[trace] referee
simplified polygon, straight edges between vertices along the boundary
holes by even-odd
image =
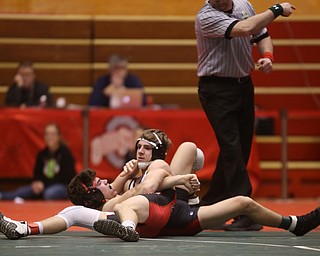
[[[238,195],[251,196],[252,188],[246,167],[249,159],[254,129],[254,87],[250,75],[255,66],[252,54],[253,44],[257,44],[261,57],[257,62],[258,69],[265,73],[271,73],[274,59],[272,41],[265,27],[279,16],[289,17],[296,8],[289,3],[276,4],[260,14],[256,14],[251,4],[246,0],[208,0],[196,16],[195,29],[197,40],[198,62],[198,74],[199,78],[198,91],[200,101],[210,123],[215,132],[220,149],[216,167],[211,180],[209,190],[201,200],[200,205],[208,205]],[[223,229],[231,231],[261,230],[262,226],[255,224],[248,218],[240,215],[231,225],[223,225]]]

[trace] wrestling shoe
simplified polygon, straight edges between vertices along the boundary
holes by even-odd
[[[128,242],[134,242],[138,241],[140,237],[138,233],[133,229],[129,227],[126,227],[115,221],[106,219],[107,220],[99,220],[95,222],[93,226],[96,231],[105,235],[109,235],[116,236],[121,239]]]
[[[224,226],[224,230],[227,231],[259,231],[264,228],[263,227],[262,225],[254,223],[249,217],[245,216],[241,216],[237,218],[230,224],[225,224]]]
[[[310,231],[314,229],[320,225],[320,208],[318,208],[313,211],[307,214],[300,216],[289,216],[292,218],[292,222],[294,225],[293,230],[291,230],[291,227],[289,228],[290,232],[291,232],[297,236],[302,236]]]
[[[0,211],[0,232],[4,234],[8,239],[14,240],[19,239],[23,237],[25,237],[29,235],[28,226],[27,222],[23,221],[18,221],[10,220],[12,219],[5,217]]]

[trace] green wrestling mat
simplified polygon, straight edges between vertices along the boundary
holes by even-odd
[[[119,239],[111,237],[107,237],[94,232],[67,231],[56,235],[33,236],[18,240],[8,240],[1,233],[0,238],[0,255],[6,256],[17,255],[73,255],[80,256],[85,255],[89,256],[93,255],[97,256],[100,255],[107,256],[120,255],[141,256],[145,255],[152,256],[164,255],[168,256],[175,255],[193,256],[204,255],[212,255],[216,256],[221,255],[242,255],[246,256],[251,255],[283,255],[297,256],[304,255],[320,255],[320,232],[311,232],[303,237],[295,237],[292,233],[285,232],[203,232],[193,237],[164,237],[153,239],[141,239],[137,242],[125,242]]]

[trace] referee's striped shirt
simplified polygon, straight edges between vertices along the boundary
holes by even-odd
[[[255,12],[251,4],[245,0],[233,0],[233,8],[232,13],[223,12],[213,8],[209,3],[206,3],[196,16],[195,29],[197,40],[198,62],[198,76],[208,76],[213,75],[223,77],[232,77],[237,78],[249,76],[254,67],[254,62],[252,56],[252,51],[253,43],[256,39],[266,37],[263,35],[268,35],[266,27],[258,34],[251,37],[239,37],[231,38],[229,37],[231,29],[238,21],[249,17],[255,15]]]

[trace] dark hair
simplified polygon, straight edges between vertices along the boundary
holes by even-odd
[[[84,207],[84,197],[87,192],[84,186],[83,185],[87,187],[91,187],[96,176],[96,172],[93,170],[89,169],[85,169],[75,176],[73,178],[67,187],[67,191],[68,197],[71,202],[76,205],[83,205]]]

